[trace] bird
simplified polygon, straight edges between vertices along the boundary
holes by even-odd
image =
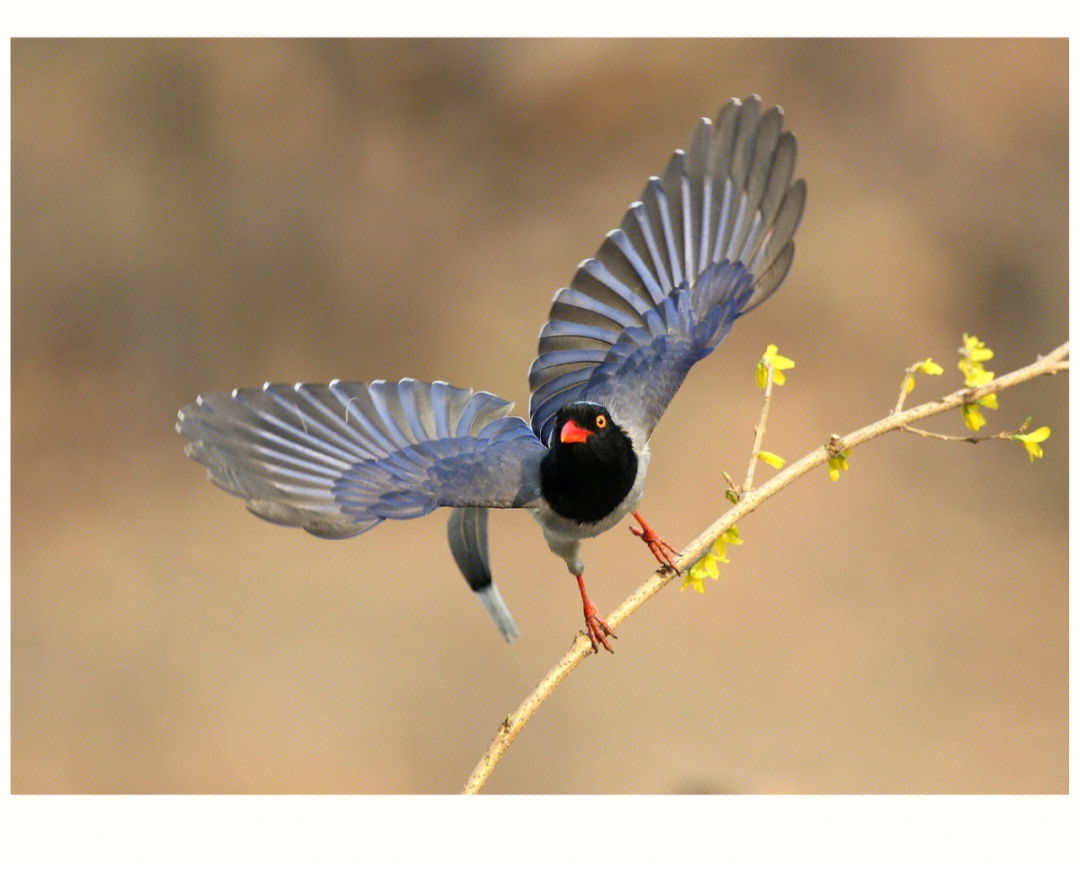
[[[611,650],[614,633],[586,592],[580,544],[633,516],[631,531],[645,542],[663,571],[678,572],[677,553],[637,512],[649,463],[650,435],[692,366],[712,353],[736,320],[765,301],[781,284],[794,260],[794,236],[805,206],[806,182],[793,179],[797,146],[778,106],[763,111],[759,95],[725,102],[714,119],[703,117],[695,124],[687,148],[674,150],[661,176],[650,176],[639,199],[630,204],[620,225],[606,234],[595,256],[580,263],[569,284],[555,293],[529,374],[529,419],[509,414],[514,404],[489,392],[412,379],[283,384],[205,393],[179,411],[175,429],[187,439],[185,454],[203,465],[211,482],[242,499],[254,515],[325,538],[347,538],[367,531],[385,521],[415,518],[447,506],[449,547],[457,566],[507,642],[520,633],[493,580],[488,557],[488,516],[490,509],[525,509],[538,521],[547,544],[577,580],[591,651]]]

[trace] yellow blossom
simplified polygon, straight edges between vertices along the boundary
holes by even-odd
[[[966,386],[973,388],[981,386],[993,380],[994,372],[985,370],[982,363],[993,357],[993,351],[975,336],[970,336],[965,333],[963,337],[964,345],[959,350],[961,357],[957,365],[964,375]],[[965,424],[971,431],[977,431],[987,422],[979,406],[994,409],[998,408],[996,394],[992,393],[977,400],[973,403],[963,405],[962,410]]]
[[[704,581],[707,576],[716,579],[719,575],[715,556],[710,550],[700,561],[689,570],[681,586],[681,592],[692,586],[698,593],[704,593]]]
[[[971,431],[977,431],[986,424],[986,420],[978,404],[966,404],[962,406],[962,412],[965,424]]]
[[[768,379],[768,371],[771,366],[773,381],[777,385],[783,385],[786,379],[782,372],[786,369],[794,368],[795,362],[778,354],[776,345],[770,344],[757,366],[756,377],[757,384],[761,389],[765,389]]]
[[[961,355],[975,363],[980,363],[993,357],[993,351],[986,347],[985,343],[981,341],[975,336],[964,333],[963,336],[964,347],[960,349]]]
[[[994,372],[985,370],[980,363],[969,363],[966,359],[961,359],[958,364],[959,368],[965,374],[965,384],[970,387],[975,387],[980,386],[992,380],[994,376]]]
[[[848,465],[847,459],[849,455],[849,451],[844,451],[834,457],[830,457],[828,461],[828,471],[830,479],[835,482],[839,478],[841,471],[848,471]]]
[[[1021,433],[1010,436],[1012,440],[1020,441],[1024,446],[1028,453],[1029,457],[1029,461],[1034,462],[1034,459],[1043,457],[1043,452],[1041,446],[1041,442],[1046,440],[1050,434],[1050,427],[1044,426],[1030,433]]]
[[[726,553],[728,544],[737,545],[743,543],[736,527],[732,526],[715,541],[708,552],[687,573],[686,579],[682,582],[681,591],[691,587],[700,593],[704,593],[704,581],[706,577],[717,579],[719,575],[718,562],[728,563],[728,559]]]
[[[932,357],[925,360],[911,365],[911,373],[907,375],[905,383],[905,391],[909,394],[914,388],[914,379],[913,374],[920,371],[930,375],[939,375],[943,373],[943,368],[932,360]]]
[[[727,562],[726,555],[726,549],[727,545],[741,545],[743,541],[740,536],[736,526],[733,525],[723,533],[714,545],[714,549],[718,549],[721,561]]]
[[[765,451],[759,451],[758,456],[762,461],[777,469],[783,468],[785,460],[779,456],[773,453]]]

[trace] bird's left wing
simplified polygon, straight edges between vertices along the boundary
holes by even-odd
[[[533,428],[543,443],[549,443],[557,410],[572,401],[589,400],[604,405],[641,447],[692,365],[716,347],[735,318],[765,300],[784,279],[794,257],[794,235],[805,201],[805,183],[792,180],[796,151],[794,135],[782,130],[783,120],[779,107],[762,113],[758,96],[728,102],[714,121],[700,119],[686,151],[676,150],[662,177],[649,179],[640,201],[632,203],[619,229],[610,232],[594,258],[582,262],[569,287],[558,291],[540,336],[539,353],[530,370],[530,415]]]
[[[306,384],[267,384],[260,388],[205,394],[179,412],[176,429],[189,440],[185,453],[208,467],[210,480],[229,492],[242,496],[251,512],[269,521],[298,526],[317,536],[339,538],[358,534],[389,518],[403,519],[421,516],[440,506],[493,507],[526,507],[538,499],[538,467],[544,449],[524,419],[508,416],[512,403],[485,392],[407,379],[397,382]]]

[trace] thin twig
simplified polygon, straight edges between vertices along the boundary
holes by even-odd
[[[1004,437],[1002,434],[991,436],[960,436],[937,433],[911,426],[904,426],[901,430],[927,438],[947,441],[977,443],[992,438]]]
[[[973,435],[961,436],[938,433],[912,426],[904,426],[901,430],[927,438],[956,442],[967,442],[975,444],[985,441],[998,439],[1005,440],[1011,439],[1015,435],[1025,432],[1030,424],[1030,417],[1024,423],[1014,429],[987,435]]]
[[[745,480],[741,490],[742,494],[748,493],[752,488],[755,469],[765,430],[767,418],[769,411],[774,380],[774,369],[771,363],[764,361],[763,363],[767,370],[767,377],[764,392],[764,397],[760,417],[754,433],[754,442],[749,461]]]
[[[725,491],[725,497],[733,503],[737,503],[741,495],[740,487],[734,481],[728,472],[722,471],[722,477],[729,487]]]
[[[886,417],[841,437],[833,436],[827,443],[792,463],[752,492],[743,493],[739,501],[683,549],[675,565],[686,571],[701,559],[720,535],[766,500],[811,470],[826,463],[835,451],[846,451],[888,432],[906,428],[912,423],[973,402],[990,393],[1002,391],[1042,375],[1049,375],[1068,370],[1069,343],[1067,342],[1030,365],[1006,374],[977,388],[964,388],[941,398]],[[502,722],[494,739],[465,784],[464,793],[475,793],[480,790],[505,752],[529,719],[563,679],[592,651],[588,638],[580,633],[570,649],[545,676],[533,692]],[[659,570],[632,593],[606,620],[614,629],[646,602],[668,584],[675,575],[667,570]]]
[[[908,383],[913,377],[916,371],[922,364],[922,361],[911,364],[905,371],[905,375],[902,381],[897,402],[894,409],[893,413],[900,413],[906,400],[906,396],[909,394]]]

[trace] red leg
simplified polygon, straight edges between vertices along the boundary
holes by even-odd
[[[639,537],[648,545],[651,552],[660,564],[673,570],[677,575],[681,573],[673,561],[673,557],[678,557],[679,553],[650,527],[645,522],[638,512],[634,512],[633,516],[642,527],[638,530],[631,525],[630,529],[633,534]]]
[[[616,638],[615,634],[603,618],[599,616],[598,611],[587,595],[584,584],[583,575],[577,574],[577,579],[582,600],[587,632],[594,652],[598,652],[598,644],[602,644],[607,651],[614,652],[607,640],[607,636]]]

